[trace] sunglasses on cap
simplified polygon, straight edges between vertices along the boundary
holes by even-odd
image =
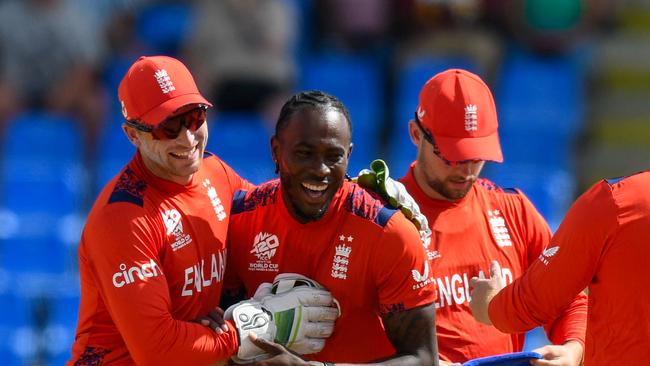
[[[189,110],[185,111],[181,107],[180,113],[168,118],[155,127],[142,123],[136,120],[126,120],[127,125],[143,132],[151,133],[153,138],[157,140],[172,140],[177,138],[184,127],[193,132],[200,128],[207,119],[207,105],[200,105],[198,106],[191,106]]]
[[[473,162],[480,162],[480,159],[472,159],[457,161],[451,161],[446,159],[441,153],[431,133],[422,126],[416,111],[415,116],[415,121],[417,125],[423,134],[424,138],[428,143],[432,145],[434,154],[448,166],[456,167],[456,166]]]

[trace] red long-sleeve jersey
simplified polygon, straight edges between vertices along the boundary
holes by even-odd
[[[287,210],[282,194],[280,183],[276,180],[262,185],[251,191],[237,193],[233,205],[229,236],[229,257],[225,288],[239,288],[243,283],[250,297],[262,282],[271,282],[278,273],[292,272],[304,275],[317,281],[330,291],[340,304],[341,316],[337,321],[334,332],[320,353],[308,356],[309,359],[334,362],[367,362],[394,355],[395,351],[386,335],[381,319],[383,313],[405,310],[432,303],[435,295],[434,288],[424,249],[415,226],[400,212],[389,208],[353,183],[345,182],[333,199],[327,213],[319,220],[301,224]]]
[[[70,365],[207,365],[221,359],[226,359],[236,351],[238,344],[235,329],[231,324],[229,332],[219,335],[205,326],[189,321],[206,314],[219,304],[227,254],[226,237],[233,192],[249,186],[228,166],[211,154],[205,158],[189,184],[184,186],[156,177],[145,166],[137,152],[134,159],[103,189],[91,210],[84,228],[79,249],[79,265],[81,284],[81,299],[79,320]]]
[[[585,357],[585,365],[634,365],[647,364],[650,359],[650,307],[645,279],[650,261],[650,170],[627,177],[602,181],[594,185],[575,202],[568,212],[546,250],[541,254],[526,274],[502,290],[490,303],[489,314],[494,325],[504,331],[523,331],[551,318],[570,302],[574,295],[588,286],[589,290],[589,305]]]
[[[479,357],[522,350],[525,334],[505,334],[491,326],[487,326],[476,321],[469,308],[470,292],[469,280],[474,276],[489,276],[489,265],[492,260],[498,260],[502,266],[502,272],[508,283],[522,275],[543,251],[549,241],[551,234],[547,224],[529,200],[519,190],[501,189],[486,179],[479,179],[464,198],[454,202],[433,199],[427,196],[418,185],[413,174],[414,162],[408,173],[401,180],[427,218],[432,231],[432,238],[429,250],[430,268],[437,284],[438,294],[436,305],[436,328],[440,358],[447,361],[462,362]],[[584,343],[587,302],[583,293],[553,318],[549,318],[545,328],[550,340],[560,344],[572,338]]]

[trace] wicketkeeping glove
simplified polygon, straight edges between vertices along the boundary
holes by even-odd
[[[420,236],[424,246],[427,248],[430,242],[431,231],[428,225],[428,220],[421,212],[418,205],[413,198],[407,191],[403,184],[389,177],[389,170],[387,165],[382,159],[376,159],[370,165],[370,169],[364,169],[359,172],[358,176],[351,179],[361,186],[377,193],[389,203],[393,208],[400,209],[407,218],[412,221],[420,233]]]
[[[261,285],[253,298],[231,306],[226,311],[224,317],[234,321],[239,335],[240,344],[237,354],[231,359],[238,363],[248,363],[268,357],[262,350],[254,345],[248,336],[250,332],[255,332],[259,338],[278,343],[299,354],[308,354],[321,351],[325,344],[325,339],[331,335],[334,329],[334,323],[339,314],[332,295],[316,282],[304,276],[293,274],[280,274],[275,279],[273,285],[267,283]]]

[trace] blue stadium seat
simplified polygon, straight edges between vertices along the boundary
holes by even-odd
[[[47,339],[47,350],[52,365],[63,365],[71,356],[71,346],[74,340],[79,311],[79,303],[80,299],[77,291],[59,294],[51,299],[52,300],[51,317],[45,332]]]
[[[72,250],[70,241],[75,235],[69,232],[76,230],[75,223],[79,221],[75,219],[83,209],[87,185],[87,176],[82,157],[83,146],[77,122],[63,117],[34,112],[28,112],[11,121],[2,144],[1,167],[2,184],[0,195],[0,210],[3,216],[13,223],[13,229],[0,237],[0,266],[10,271],[62,272],[71,264],[69,255]]]
[[[137,35],[153,55],[154,54],[176,55],[183,44],[189,35],[193,27],[194,18],[191,6],[188,4],[180,2],[166,3],[154,3],[141,10],[137,18]]]
[[[96,168],[96,186],[95,192],[98,193],[108,181],[118,174],[121,170],[131,159],[135,153],[136,149],[127,138],[123,131],[121,126],[124,121],[122,114],[118,111],[113,113],[106,124],[99,142],[98,154]]]
[[[383,104],[385,87],[380,74],[380,66],[376,58],[364,55],[351,55],[339,53],[333,50],[324,54],[312,55],[304,60],[299,83],[299,90],[318,89],[333,95],[342,101],[349,110],[352,122],[354,147],[349,166],[349,171],[355,174],[361,169],[366,168],[372,159],[377,158],[378,146],[381,131],[384,127]]]
[[[29,359],[34,354],[35,348],[34,330],[31,324],[31,304],[26,297],[21,296],[13,291],[7,291],[0,294],[0,360],[2,365],[13,366],[25,365]]]
[[[215,154],[229,165],[242,177],[255,184],[261,183],[275,177],[274,166],[272,159],[270,146],[271,128],[262,118],[255,114],[223,113],[218,115],[214,123],[210,117],[210,136],[208,143],[207,150]]]
[[[578,60],[572,55],[549,56],[545,57],[534,55],[521,50],[514,50],[508,54],[502,69],[502,73],[495,96],[503,129],[511,132],[520,131],[534,132],[545,131],[552,131],[558,136],[567,136],[572,137],[581,130],[584,122],[585,95],[584,86],[584,72],[580,69]]]
[[[408,132],[408,121],[412,119],[418,104],[420,90],[427,81],[436,74],[450,68],[460,68],[479,73],[476,66],[470,60],[461,57],[447,58],[426,56],[411,59],[400,68],[397,73],[394,110],[395,114],[390,125],[389,150],[387,159],[391,170],[391,176],[400,177],[404,175],[408,169],[409,165],[416,158],[416,149],[410,140]]]

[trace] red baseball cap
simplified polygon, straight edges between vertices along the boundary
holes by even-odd
[[[155,127],[183,107],[194,104],[212,106],[200,93],[190,72],[184,64],[175,58],[164,56],[142,56],[131,66],[120,83],[118,90],[118,95],[122,108],[122,113],[127,120],[136,121]]]
[[[478,160],[489,160],[502,163],[503,158],[498,135],[498,123],[496,109],[492,94],[488,87],[479,76],[462,69],[449,69],[438,74],[426,82],[420,92],[417,116],[423,127],[430,132],[443,157],[449,161]]]

